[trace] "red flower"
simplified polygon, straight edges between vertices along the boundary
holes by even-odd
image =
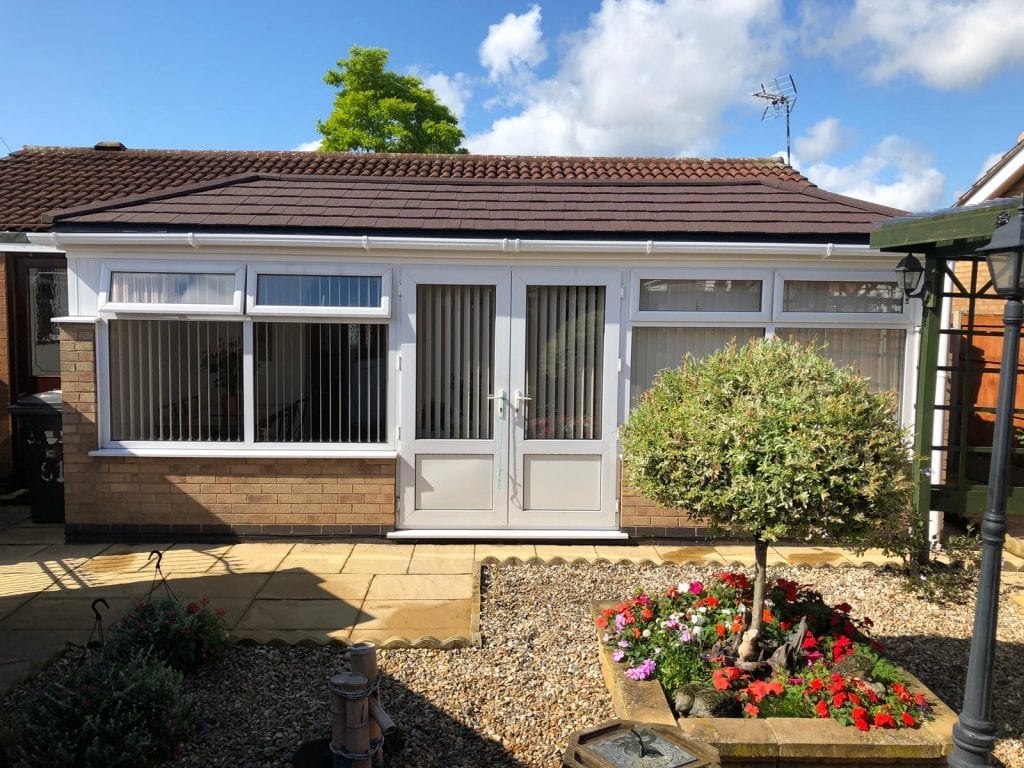
[[[812,633],[809,630],[805,635],[802,644],[802,648],[805,650],[814,647],[817,643],[817,641]]]
[[[600,628],[606,628],[608,625],[608,618],[602,615],[595,620],[596,625]]]
[[[874,724],[879,727],[894,728],[898,727],[896,721],[891,714],[884,712],[875,714],[874,719]]]
[[[642,634],[640,630],[638,628],[634,627],[632,631],[633,631],[634,637],[636,639],[640,638]]]
[[[815,709],[817,713],[820,718],[829,718],[829,711],[828,706],[826,702],[822,700],[817,702]]]
[[[904,724],[909,727],[914,727],[918,724],[914,717],[907,712],[903,712],[901,715],[901,719]]]
[[[842,603],[835,606],[835,610],[848,614],[853,608],[847,603]]]
[[[824,686],[824,684],[822,680],[818,678],[813,678],[808,685],[808,689],[816,692],[821,691]]]
[[[679,592],[677,587],[674,585],[669,587],[665,595],[673,600],[679,596]]]
[[[865,719],[861,718],[854,718],[854,724],[859,730],[864,731],[868,731],[870,727],[868,723]]]
[[[784,688],[782,684],[777,680],[772,680],[768,685],[768,692],[772,694],[778,695],[782,695],[784,692]]]
[[[739,621],[734,621],[731,626],[731,633],[735,634],[739,633],[742,629],[742,623]]]
[[[783,631],[787,631],[791,629],[792,625],[791,622],[784,621],[780,621],[779,626]]]
[[[755,718],[759,715],[759,711],[758,707],[753,704],[748,702],[744,706],[744,710],[750,717]]]
[[[832,706],[835,708],[841,708],[844,704],[848,698],[847,694],[843,692],[839,692],[834,695],[832,701]]]
[[[870,643],[872,649],[878,653],[884,653],[885,649],[884,645],[878,641],[872,640]]]
[[[773,620],[773,615],[769,609],[764,609],[762,615],[762,619],[764,623],[771,623]]]
[[[706,606],[710,608],[714,608],[719,605],[719,601],[713,595],[709,595],[697,601],[696,606]]]
[[[866,709],[858,706],[854,708],[851,712],[851,716],[855,719],[866,719],[868,713]]]
[[[190,602],[187,606],[187,612],[190,614],[195,614],[200,610],[200,606],[195,602]]]
[[[654,614],[652,610],[648,608],[644,608],[641,612],[641,618],[646,621],[648,621],[653,618]]]
[[[715,627],[716,634],[720,637],[724,637],[726,633],[726,629],[724,625],[719,623]]]

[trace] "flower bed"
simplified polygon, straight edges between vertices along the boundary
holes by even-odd
[[[870,619],[853,617],[850,605],[827,606],[817,592],[782,579],[770,584],[766,594],[763,632],[757,659],[744,663],[735,654],[748,619],[751,586],[743,573],[720,573],[711,582],[673,585],[661,596],[642,594],[617,605],[604,608],[596,619],[603,643],[630,681],[657,679],[680,716],[831,719],[859,730],[916,728],[934,716],[934,707],[941,704],[910,684],[910,676],[881,657],[882,646],[868,637]]]

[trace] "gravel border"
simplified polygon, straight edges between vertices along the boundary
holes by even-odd
[[[550,565],[507,563],[485,566],[481,617],[482,647],[450,650],[405,649],[379,651],[384,705],[408,737],[406,749],[388,765],[434,767],[558,767],[570,733],[614,716],[601,676],[589,606],[593,599],[621,600],[640,588],[658,590],[678,581],[704,579],[722,567],[607,563]],[[205,717],[203,731],[188,746],[178,766],[264,768],[286,766],[295,748],[305,741],[329,735],[326,682],[341,665],[342,647],[233,647],[224,662],[190,682]],[[960,708],[973,613],[973,594],[954,606],[931,603],[906,592],[900,575],[882,568],[772,568],[769,574],[814,586],[832,603],[849,602],[857,615],[868,615],[875,621],[874,636],[887,645],[890,657],[917,676],[956,711]],[[1000,737],[995,754],[1004,768],[1024,768],[1024,609],[1007,599],[1007,589],[1001,599],[993,713]],[[3,703],[9,713],[28,686]]]

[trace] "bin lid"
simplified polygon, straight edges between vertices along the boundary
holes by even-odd
[[[11,406],[10,412],[15,415],[30,415],[34,414],[45,415],[61,414],[62,393],[60,389],[24,396]]]

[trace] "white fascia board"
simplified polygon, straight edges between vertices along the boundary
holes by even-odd
[[[295,235],[236,233],[79,233],[45,233],[40,240],[57,246],[108,247],[131,246],[209,248],[213,249],[234,247],[253,248],[351,249],[366,253],[379,250],[408,251],[466,251],[483,256],[494,254],[504,258],[509,254],[537,253],[584,254],[592,256],[601,254],[618,255],[632,253],[649,257],[661,255],[690,254],[752,256],[803,256],[827,259],[833,257],[890,259],[891,255],[878,252],[867,245],[821,243],[618,240],[589,239],[574,240],[496,238],[479,238]]]
[[[989,178],[986,182],[961,204],[965,206],[996,199],[1021,175],[1024,168],[1024,149],[1018,148],[1013,157],[1006,159],[1004,165]]]
[[[0,252],[19,253],[17,252],[62,254],[64,252],[56,247],[51,240],[47,239],[43,241],[35,239],[39,235],[48,235],[52,233],[12,233],[15,234],[25,234],[27,242],[0,242]]]

